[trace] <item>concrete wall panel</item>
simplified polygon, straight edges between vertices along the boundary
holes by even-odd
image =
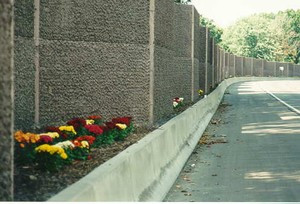
[[[242,65],[243,61],[242,63],[243,58],[238,56],[235,56],[235,75],[236,77],[240,77],[243,76],[243,63]]]
[[[0,108],[0,134],[1,138],[0,149],[0,161],[1,165],[0,172],[0,201],[13,201],[13,144],[12,138],[13,132],[13,102],[14,104],[13,95],[14,84],[13,73],[13,8],[12,1],[5,0],[0,2],[0,60]]]
[[[229,55],[229,63],[228,61],[229,67],[229,77],[234,77],[235,75],[235,64],[234,55],[230,54]]]
[[[288,64],[286,63],[280,62],[276,62],[276,76],[279,77],[287,77],[288,75]],[[280,67],[284,68],[283,69],[283,71],[280,70]]]
[[[274,76],[276,75],[275,68],[275,62],[265,61],[264,66],[264,76],[267,77]]]
[[[244,59],[244,76],[251,76],[252,74],[252,64],[251,60],[253,59],[246,57]]]
[[[14,91],[15,105],[14,111],[15,119],[15,129],[22,129],[28,131],[34,127],[35,105],[35,75],[34,54],[35,52],[34,47],[34,43],[32,38],[27,38],[15,36],[15,41],[14,39],[15,47],[15,52],[14,56],[15,70],[14,74],[15,80],[15,93]]]
[[[300,77],[300,65],[296,64],[298,65],[295,64],[294,66],[293,75],[295,77]]]
[[[139,0],[121,0],[105,1],[91,0],[87,1],[77,0],[70,1],[66,0],[40,0],[41,12],[40,32],[41,38],[51,40],[80,41],[102,42],[127,44],[148,44],[149,28],[149,1]]]
[[[263,60],[259,59],[253,59],[253,76],[262,77],[263,75]]]
[[[99,114],[108,119],[114,117],[121,115],[131,115],[135,120],[145,122],[148,120],[149,101],[148,93],[150,80],[149,73],[149,53],[147,45],[121,44],[117,44],[94,42],[83,42],[47,41],[43,40],[41,43],[40,61],[41,71],[40,82],[41,86],[40,95],[40,109],[41,124],[46,124],[53,123],[60,124],[70,118],[85,116],[91,114]]]

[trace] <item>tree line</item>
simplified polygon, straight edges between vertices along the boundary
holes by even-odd
[[[277,13],[265,13],[255,14],[241,19],[231,26],[223,30],[220,42],[220,46],[228,52],[240,56],[251,57],[273,61],[291,62],[297,64],[299,63],[300,59],[300,10],[287,10],[285,11],[281,11]]]

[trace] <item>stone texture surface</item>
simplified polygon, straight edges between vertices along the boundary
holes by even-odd
[[[273,71],[275,71],[275,67],[273,66],[275,66],[275,62],[265,61],[264,66],[264,76],[266,77],[275,76],[275,72]]]
[[[276,62],[276,76],[279,77],[287,77],[288,73],[288,66],[287,64],[289,63]],[[284,70],[282,71],[281,72],[280,67],[283,67]]]
[[[235,68],[236,66],[235,72],[235,76],[239,77],[242,76],[243,76],[243,69],[242,64],[243,66],[242,62],[243,58],[238,56],[235,56]]]
[[[15,44],[14,53],[15,73],[14,71],[15,85],[15,90],[14,94],[15,104],[14,112],[15,118],[15,129],[22,129],[28,131],[34,127],[35,103],[34,99],[35,95],[35,76],[34,53],[35,53],[34,46],[33,38],[28,38],[17,36],[15,36],[14,42]]]
[[[251,68],[252,70],[251,65],[252,67],[251,62],[251,58],[245,57],[244,60],[244,76],[251,76],[252,73]]]
[[[70,118],[84,116],[91,114],[99,114],[108,120],[116,116],[131,115],[137,123],[147,123],[149,118],[149,86],[150,82],[149,61],[149,2],[141,1],[117,1],[101,2],[96,0],[87,2],[79,1],[45,1],[41,0],[41,8],[40,35],[41,36],[40,57],[40,125],[59,124]]]
[[[229,59],[230,61],[229,56],[230,54],[226,52],[225,51],[224,64],[225,72],[225,76],[223,77],[228,78],[229,78],[230,74],[229,76]]]
[[[234,57],[234,55],[233,54],[229,54],[229,64],[228,62],[229,66],[229,76],[231,77],[235,76],[235,70],[236,72],[234,65],[234,60],[235,62]]]
[[[127,44],[148,44],[149,28],[149,1],[139,0],[116,0],[104,1],[92,0],[88,1],[74,0],[71,1],[67,0],[40,0],[41,8],[41,27],[40,32],[41,38],[51,40],[78,41],[102,42]]]
[[[294,65],[293,76],[295,76],[300,77],[300,65]]]
[[[14,3],[14,11],[15,31],[15,35],[18,36],[29,38],[33,38],[34,33],[33,28],[34,30],[34,0],[20,0],[22,1],[16,0]]]
[[[15,129],[31,130],[34,126],[34,115],[35,103],[34,99],[35,91],[35,66],[34,62],[35,50],[33,37],[34,33],[34,0],[26,0],[22,1],[15,1],[14,6],[14,17],[15,21],[14,38],[14,59],[15,69],[14,73],[15,83],[15,89],[14,96],[15,102],[14,106],[15,124]]]
[[[253,76],[262,77],[263,75],[263,60],[261,59],[253,59]]]
[[[61,124],[69,118],[85,116],[91,114],[99,114],[109,119],[115,117],[126,115],[133,116],[134,120],[144,122],[148,121],[149,100],[148,96],[149,84],[149,51],[147,45],[125,44],[118,44],[95,42],[55,41],[41,40],[40,57],[41,74],[40,79],[40,124],[46,124],[50,123]]]
[[[1,105],[0,114],[0,134],[1,138],[0,149],[0,192],[0,201],[11,201],[13,198],[13,143],[12,139],[13,121],[13,98],[12,94],[13,88],[13,45],[13,35],[12,37],[13,29],[12,25],[13,19],[12,12],[13,14],[12,2],[8,0],[2,0],[0,3],[0,61],[1,68],[0,71],[0,107]]]

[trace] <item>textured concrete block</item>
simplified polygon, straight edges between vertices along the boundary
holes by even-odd
[[[32,38],[34,34],[33,27],[34,29],[34,0],[18,0],[14,1],[14,10],[15,30],[15,35],[18,36],[30,38]]]
[[[194,93],[194,100],[196,100],[200,97],[198,95],[198,91],[200,88],[200,77],[199,66],[200,68],[199,60],[196,58],[194,58],[194,91],[193,89]]]
[[[252,58],[245,57],[244,60],[244,76],[251,76],[253,71],[252,68]]]
[[[41,0],[40,32],[41,38],[50,40],[81,41],[103,42],[116,43],[147,44],[149,35],[149,1],[139,0],[118,0],[104,1],[92,0],[88,1],[76,0],[71,1],[67,0]]]
[[[279,77],[287,77],[288,75],[288,63],[280,62],[276,62],[276,76]],[[281,72],[281,68],[282,66],[283,70]]]
[[[174,37],[173,39],[174,26],[173,21],[175,13],[175,5],[173,1],[171,0],[165,0],[159,1],[155,0],[155,12],[154,33],[155,37],[154,41],[155,45],[172,50],[174,49]],[[183,28],[180,29],[183,30]]]
[[[295,64],[294,66],[293,75],[295,77],[300,77],[300,65],[296,64],[298,65]]]
[[[193,18],[194,22],[194,58],[197,58],[199,61],[200,51],[201,53],[200,49],[201,47],[200,43],[201,45],[200,38],[200,24],[199,19],[200,21],[200,16],[196,9],[195,8],[195,7],[190,6],[191,8],[189,9],[193,10],[194,14],[194,20]]]
[[[149,51],[147,46],[128,44],[116,44],[96,42],[80,42],[50,41],[42,40],[41,45],[40,54],[41,58],[40,62],[41,70],[40,82],[41,86],[40,95],[40,100],[41,108],[40,112],[41,124],[60,123],[70,118],[84,116],[91,114],[99,114],[108,119],[122,115],[128,115],[133,116],[134,120],[145,123],[148,119],[149,101],[148,93],[150,80],[149,73]]]
[[[262,77],[263,75],[263,60],[261,59],[253,59],[253,76]]]
[[[182,97],[177,95],[182,93],[182,91],[178,92],[179,91],[175,90],[183,84],[184,87],[188,86],[189,80],[188,82],[186,76],[190,75],[191,63],[189,59],[183,59],[175,60],[179,63],[175,67],[174,60],[174,52],[171,50],[166,48],[155,46],[154,67],[155,65],[154,80],[154,121],[158,121],[161,118],[163,118],[173,112],[172,99],[176,97]],[[184,70],[183,73],[184,79],[183,77],[178,79],[177,74],[180,73],[180,70]]]
[[[236,77],[240,77],[243,76],[243,66],[242,57],[236,56],[235,57],[235,75]]]
[[[236,72],[235,67],[235,62],[234,55],[230,54],[229,55],[229,63],[228,61],[229,67],[229,75],[230,77],[234,77],[235,75],[235,70]]]
[[[176,57],[191,57],[191,38],[192,32],[191,34],[192,28],[192,23],[191,19],[192,15],[192,9],[188,6],[180,5],[176,4],[174,12],[175,12],[173,26],[174,24],[173,34],[174,32],[174,43],[173,41],[174,46],[173,47],[175,54]]]
[[[264,76],[267,77],[274,76],[272,77],[276,76],[275,67],[275,62],[265,61],[264,66]]]
[[[12,38],[13,29],[12,24],[13,26],[13,6],[11,1],[7,0],[0,1],[0,67],[1,65],[0,74],[0,134],[1,138],[0,149],[0,193],[0,201],[11,201],[13,198],[13,143],[12,139],[13,131],[13,75],[13,36]]]
[[[200,53],[199,60],[200,63],[205,63],[206,57],[206,29],[205,27],[201,27],[200,25],[200,29],[199,34],[200,34],[199,39],[200,43],[199,44],[200,48],[199,49]]]
[[[199,63],[199,89],[203,90],[204,91],[205,91],[206,83],[206,73],[205,69],[206,65],[205,63]]]
[[[34,47],[34,43],[32,38],[27,38],[15,36],[15,41],[14,39],[15,47],[14,61],[15,67],[15,71],[14,75],[15,79],[15,90],[14,94],[15,106],[14,110],[15,120],[15,129],[22,129],[28,131],[33,128],[34,124],[35,106],[35,75],[34,54],[35,52]]]
[[[288,77],[293,77],[294,75],[294,64],[292,63],[287,63],[288,65]]]
[[[226,52],[225,52],[224,56],[225,54],[224,61],[224,68],[225,70],[224,69],[225,74],[225,78],[229,78],[229,56],[230,54]]]

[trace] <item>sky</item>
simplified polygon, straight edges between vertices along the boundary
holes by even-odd
[[[248,16],[255,13],[260,13],[265,12],[269,13],[271,12],[275,13],[281,10],[292,9],[296,10],[300,8],[300,0],[192,0],[191,2],[196,8],[200,15],[202,15],[208,18],[213,20],[219,26],[224,28],[228,26],[233,24],[237,19]]]

